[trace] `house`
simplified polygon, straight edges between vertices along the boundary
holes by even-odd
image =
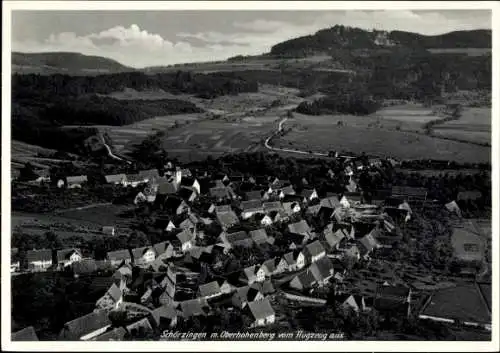
[[[384,312],[404,314],[406,316],[408,316],[410,312],[411,294],[411,289],[401,285],[393,286],[386,285],[382,285],[377,288],[373,304],[373,308],[380,312]]]
[[[342,206],[342,205],[338,197],[336,196],[328,196],[330,197],[322,198],[320,201],[320,205],[326,207],[330,208],[335,209]]]
[[[281,272],[288,271],[295,271],[301,269],[305,266],[305,258],[302,252],[298,250],[295,250],[284,254],[277,267],[277,271]]]
[[[239,223],[239,220],[237,216],[234,212],[235,211],[229,211],[231,212],[217,213],[216,217],[218,222],[221,226],[223,230],[226,230],[235,225]]]
[[[339,244],[342,240],[343,239],[348,237],[348,235],[346,230],[342,228],[340,228],[335,231],[333,229],[333,224],[330,223],[324,230],[323,233],[324,238],[329,250],[338,249]]]
[[[294,289],[301,291],[305,291],[311,289],[315,283],[315,281],[314,277],[311,272],[312,271],[307,270],[297,275],[290,281],[289,286]]]
[[[163,209],[170,214],[175,215],[179,215],[183,213],[187,212],[191,209],[190,208],[186,202],[180,198],[174,197],[167,197],[163,205]]]
[[[12,248],[11,251],[11,261],[10,272],[12,273],[21,271],[20,270],[20,262],[19,258],[18,249],[16,248]]]
[[[282,204],[284,211],[287,216],[291,216],[296,213],[300,212],[301,208],[299,203],[297,202],[292,201],[290,202],[283,202]]]
[[[274,219],[269,215],[263,214],[257,214],[255,218],[256,221],[261,225],[265,227],[267,227],[273,224],[274,223]]]
[[[71,189],[76,188],[81,188],[84,183],[88,182],[87,176],[83,175],[79,175],[81,176],[70,176],[66,178],[66,184],[67,188]]]
[[[276,288],[275,288],[271,279],[268,279],[262,282],[255,282],[249,287],[256,289],[265,297],[265,296],[276,292]]]
[[[307,263],[313,263],[326,256],[326,252],[320,241],[317,240],[313,242],[306,245],[303,250],[304,256],[305,259]]]
[[[38,337],[33,326],[30,326],[25,328],[18,331],[12,333],[11,336],[11,340],[14,341],[39,341]]]
[[[114,283],[113,283],[104,296],[99,299],[96,303],[96,308],[98,309],[107,310],[116,309],[120,306],[123,301],[123,294],[121,289]]]
[[[314,235],[309,225],[305,220],[301,220],[301,221],[294,223],[288,224],[288,232],[292,234],[300,235],[308,238],[309,239],[313,237]]]
[[[315,189],[305,189],[300,192],[300,196],[302,196],[304,201],[302,202],[307,203],[308,203],[318,198],[318,195]]]
[[[251,326],[254,327],[264,326],[272,324],[275,322],[275,313],[268,299],[266,297],[265,299],[251,302],[248,303],[248,306],[251,313],[254,321]]]
[[[142,265],[147,264],[154,261],[156,257],[156,253],[153,247],[147,246],[144,247],[136,248],[131,251],[132,252],[133,260],[136,265]]]
[[[185,319],[198,316],[207,316],[209,312],[210,308],[207,303],[206,300],[198,298],[180,302],[180,310],[182,315]]]
[[[105,178],[106,183],[110,184],[119,185],[125,185],[127,178],[126,180],[126,175],[122,173],[123,174],[120,174],[106,175]]]
[[[295,195],[296,195],[296,193],[294,189],[291,185],[290,185],[277,189],[277,194],[280,199],[282,199],[286,197],[284,196]]]
[[[189,229],[185,229],[176,235],[177,240],[180,242],[181,246],[181,248],[180,246],[182,252],[186,252],[190,250],[195,244],[195,236]]]
[[[462,217],[462,215],[461,211],[459,207],[455,201],[448,202],[450,203],[445,204],[445,208],[451,213],[455,213],[458,217]]]
[[[252,284],[254,282],[263,282],[265,279],[265,271],[261,267],[256,265],[253,265],[243,269],[243,272],[245,280],[248,284]]]
[[[126,180],[124,180],[123,185],[126,186],[130,186],[134,188],[141,184],[144,184],[146,181],[138,174],[127,174],[126,176]]]
[[[274,211],[284,211],[283,206],[280,201],[272,201],[268,202],[264,202],[262,206],[263,206],[263,211],[267,214]]]
[[[370,254],[372,252],[381,246],[374,236],[375,233],[376,235],[376,231],[374,228],[374,230],[367,234],[358,241],[359,245],[360,254],[366,259]]]
[[[183,176],[180,184],[181,186],[182,187],[193,190],[199,195],[201,194],[201,186],[197,179],[192,177],[185,177]]]
[[[137,321],[126,326],[126,329],[133,339],[138,339],[143,338],[145,334],[149,333],[153,333],[153,329],[149,320],[147,317],[145,317]]]
[[[163,305],[156,308],[151,312],[151,322],[154,327],[161,329],[169,329],[173,328],[177,325],[178,321],[178,313],[172,305]]]
[[[262,263],[261,268],[263,271],[266,277],[270,277],[278,273],[279,267],[280,259],[276,257],[277,258],[272,258],[267,260]]]
[[[217,281],[211,281],[213,282],[206,283],[199,286],[198,295],[198,297],[202,297],[206,299],[217,297],[223,294],[221,289]]]
[[[115,236],[115,227],[113,226],[103,226],[101,232],[105,235]]]
[[[122,327],[116,327],[116,328],[109,330],[102,334],[92,339],[92,341],[122,341],[124,340],[127,333],[126,329]]]
[[[341,197],[340,202],[341,207],[348,208],[355,207],[355,205],[360,205],[363,201],[362,195],[359,193],[351,192],[347,192]]]
[[[258,289],[248,285],[241,287],[237,288],[231,299],[232,305],[238,308],[242,309],[246,307],[250,302],[262,300],[264,299],[264,294]]]
[[[149,183],[153,183],[157,181],[160,177],[159,173],[157,169],[150,169],[148,170],[142,170],[138,172],[138,175],[144,182]]]
[[[360,295],[343,294],[339,294],[335,296],[335,301],[345,310],[352,310],[355,312],[362,312],[367,310],[367,305],[366,305],[364,297]]]
[[[255,191],[250,191],[245,193],[245,199],[248,201],[259,200],[261,201],[263,197],[264,191],[260,190],[253,190]]]
[[[245,231],[239,231],[231,233],[226,233],[224,230],[219,236],[218,240],[224,245],[224,248],[228,250],[236,246],[246,247],[248,248],[253,245],[253,241],[250,235]]]
[[[52,262],[53,258],[52,257],[52,250],[48,249],[42,249],[40,250],[28,250],[26,254],[27,264],[28,262],[28,268],[32,271],[44,271],[51,267],[53,263]]]
[[[211,197],[215,198],[219,202],[223,200],[231,199],[231,194],[228,187],[224,186],[225,187],[214,187],[209,189],[209,193]]]
[[[182,199],[187,202],[192,202],[196,199],[198,194],[197,193],[195,190],[182,186],[179,191],[178,194],[178,196]]]
[[[262,203],[260,200],[254,200],[252,201],[243,201],[240,206],[242,219],[247,219],[258,213],[264,213]]]
[[[153,249],[155,253],[155,259],[161,256],[166,253],[167,249],[167,248],[172,246],[170,242],[166,241],[165,241],[154,244],[153,245]]]
[[[120,263],[130,264],[132,260],[131,255],[128,249],[122,249],[120,250],[112,251],[107,253],[107,258],[111,263],[112,266],[116,266],[122,264]]]
[[[310,271],[314,278],[317,285],[322,286],[328,283],[330,279],[334,276],[335,272],[334,267],[332,261],[327,257],[325,256],[312,263],[308,270]]]
[[[250,231],[249,234],[253,242],[257,245],[261,245],[265,243],[268,243],[268,236],[266,230],[261,228],[262,229],[258,229]]]
[[[157,190],[157,194],[162,195],[172,195],[176,194],[179,188],[179,184],[178,184],[172,179],[168,179],[170,180],[161,180],[158,184]]]
[[[88,341],[102,334],[111,326],[111,322],[108,317],[108,312],[104,310],[98,310],[68,322],[64,324],[63,328],[59,334],[58,340],[65,341],[81,341],[79,340]]]
[[[57,261],[59,268],[64,268],[71,265],[72,263],[81,261],[82,259],[82,255],[79,249],[70,248],[72,249],[68,249],[58,250],[56,256],[57,254]]]

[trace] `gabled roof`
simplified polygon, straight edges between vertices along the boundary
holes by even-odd
[[[33,326],[29,326],[25,328],[11,334],[11,340],[14,341],[39,341],[38,337],[35,331]]]
[[[65,260],[69,260],[70,256],[75,252],[81,256],[81,253],[79,249],[71,248],[67,249],[57,250],[57,261],[60,262],[61,262]]]
[[[196,192],[194,190],[186,188],[187,187],[181,187],[178,193],[179,197],[185,200],[191,199],[190,198],[194,195],[192,194],[196,194]]]
[[[305,189],[300,192],[300,195],[306,198],[310,198],[316,191],[315,189]]]
[[[157,192],[159,193],[157,194],[164,195],[173,194],[177,193],[178,187],[178,185],[173,182],[166,181],[168,182],[163,182],[159,183]]]
[[[165,252],[167,247],[169,243],[166,241],[158,243],[157,243],[153,245],[153,248],[157,256],[158,256],[164,253]]]
[[[206,311],[204,310],[204,306],[200,300],[196,299],[194,299],[190,300],[184,301],[180,303],[182,315],[185,318],[196,316],[205,315]]]
[[[320,200],[320,205],[323,206],[335,209],[336,208],[341,206],[339,205],[341,205],[338,197],[336,196],[330,196]]]
[[[278,190],[281,192],[285,195],[295,195],[295,191],[293,187],[290,185],[283,187],[280,189]]]
[[[272,201],[270,202],[264,202],[263,204],[263,208],[265,212],[267,212],[283,210],[283,205],[278,201]]]
[[[157,169],[150,169],[148,170],[142,170],[138,172],[138,174],[141,178],[150,180],[154,178],[158,178],[160,177],[159,173]]]
[[[174,211],[178,209],[179,207],[180,206],[185,203],[181,198],[173,197],[167,197],[167,198],[164,203],[164,208],[170,211]]]
[[[230,212],[218,213],[216,217],[220,224],[224,226],[230,226],[239,223],[239,220],[235,213],[232,211]]]
[[[371,232],[370,232],[360,239],[359,238],[359,242],[362,246],[362,252],[367,253],[371,252],[374,249],[378,246],[378,242],[377,241],[373,236]]]
[[[106,175],[105,178],[106,182],[109,183],[120,183],[121,181],[126,180],[126,175],[122,173],[123,174]]]
[[[335,231],[333,231],[333,224],[329,224],[325,229],[323,232],[326,241],[330,247],[333,247],[340,243],[342,239],[347,237],[349,236],[348,232],[344,229],[338,229]]]
[[[109,320],[107,311],[101,310],[99,311],[95,311],[66,323],[60,333],[59,338],[61,340],[65,340],[78,341],[81,337],[111,324],[111,321]]]
[[[194,238],[194,234],[188,229],[184,229],[184,230],[177,234],[176,236],[179,241],[183,244],[187,243],[193,240]]]
[[[177,312],[172,305],[163,305],[159,307],[154,309],[151,314],[153,318],[157,325],[159,325],[162,318],[165,318],[171,320],[177,317]]]
[[[126,177],[127,182],[142,182],[145,180],[138,174],[127,174]]]
[[[230,193],[227,187],[212,187],[214,188],[210,188],[209,192],[212,197],[223,198],[228,198],[230,197]]]
[[[309,268],[316,281],[321,281],[332,276],[334,273],[334,269],[333,265],[331,261],[328,257],[323,257],[312,264],[311,264],[310,268]]]
[[[116,303],[122,296],[122,292],[114,282],[108,290],[107,293]]]
[[[288,231],[291,233],[303,235],[310,235],[311,233],[311,229],[308,224],[305,220],[301,220],[301,221],[294,223],[288,225]]]
[[[320,241],[317,240],[313,242],[306,245],[305,248],[305,249],[310,256],[316,256],[322,253],[323,252],[325,252],[325,250]]]
[[[267,233],[264,229],[260,228],[262,229],[258,229],[250,231],[249,234],[252,239],[257,245],[261,244],[266,243],[268,239]]]
[[[380,310],[393,310],[404,309],[408,296],[410,292],[409,288],[400,285],[396,286],[386,286],[382,285],[377,287],[373,305],[375,309]]]
[[[412,197],[422,198],[426,197],[427,193],[428,192],[426,188],[419,187],[399,186],[393,186],[392,189],[392,196],[400,196],[407,197],[405,196]]]
[[[265,268],[269,273],[275,272],[280,260],[279,258],[272,258],[263,262],[261,268]]]
[[[253,200],[261,200],[262,198],[263,191],[257,190],[253,190],[255,191],[250,191],[245,193],[245,198],[250,201]]]
[[[88,180],[86,175],[82,175],[78,176],[68,176],[66,179],[67,184],[80,183],[87,182]]]
[[[255,265],[253,265],[243,269],[243,272],[247,279],[250,280],[254,279],[256,276],[258,269],[259,268]]]
[[[117,261],[122,260],[131,259],[131,257],[130,253],[128,249],[123,249],[119,250],[113,251],[107,253],[107,257],[109,260],[113,260]]]
[[[227,204],[225,205],[221,205],[215,206],[215,212],[218,213],[222,213],[231,212],[232,210],[232,209],[231,205]]]
[[[52,250],[48,249],[42,249],[38,250],[28,250],[26,254],[26,256],[28,263],[34,262],[37,261],[52,261]]]
[[[298,275],[294,277],[293,282],[295,280],[299,282],[303,288],[310,288],[315,283],[315,279],[313,275],[309,269],[306,269],[308,270],[302,272]]]
[[[221,238],[225,239],[227,242],[234,246],[251,246],[253,242],[253,241],[249,234],[245,231],[237,231],[239,232],[229,233],[223,233],[221,234]]]
[[[252,314],[255,320],[266,319],[267,317],[275,315],[275,313],[268,299],[266,297],[265,299],[257,301],[249,302],[248,304],[250,311]]]
[[[296,264],[297,258],[300,253],[299,249],[294,251],[291,251],[283,255],[283,259],[287,262],[288,265],[292,265]]]
[[[206,283],[199,286],[199,290],[200,296],[205,297],[211,296],[214,295],[219,294],[221,293],[221,289],[217,281],[211,281],[213,282]]]
[[[92,340],[97,341],[122,341],[127,333],[126,329],[122,327],[118,327],[104,333],[104,334],[100,335],[94,339]]]
[[[196,178],[192,177],[186,176],[183,175],[181,181],[181,185],[186,186],[192,186],[197,182]]]
[[[294,213],[291,211],[297,206],[301,207],[300,206],[298,202],[292,201],[294,202],[283,202],[282,205],[284,210],[286,214],[290,214]]]
[[[262,203],[260,200],[253,200],[249,201],[242,201],[240,207],[242,211],[254,211],[263,210]]]
[[[482,193],[481,192],[476,190],[477,191],[464,191],[458,192],[457,196],[457,200],[459,201],[464,200],[474,200],[478,199],[482,197]]]
[[[141,247],[132,249],[132,255],[134,259],[136,259],[140,258],[149,250],[155,251],[154,250],[153,248],[149,246],[144,246],[146,247]]]

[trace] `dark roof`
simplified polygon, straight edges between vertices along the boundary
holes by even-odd
[[[177,312],[172,305],[163,305],[154,309],[152,312],[152,316],[155,321],[157,325],[159,325],[162,318],[165,318],[171,320],[177,317]]]
[[[425,198],[427,194],[427,190],[428,189],[419,187],[397,186],[393,186],[392,189],[392,193],[391,191],[392,196],[414,197],[415,198]]]
[[[213,187],[215,188],[210,188],[210,190],[209,191],[211,196],[219,198],[228,198],[231,196],[227,187]]]
[[[131,259],[131,257],[130,253],[128,249],[123,249],[119,250],[113,251],[107,253],[107,258],[110,260],[120,260]]]
[[[65,261],[63,260],[68,260],[73,253],[76,252],[81,255],[81,253],[79,249],[71,248],[67,249],[57,250],[57,261],[60,262]]]
[[[187,318],[190,317],[204,315],[206,314],[206,311],[204,310],[204,306],[200,300],[198,299],[191,299],[193,300],[189,300],[181,302],[180,304],[183,317]]]
[[[83,336],[111,324],[111,322],[108,317],[108,313],[102,310],[98,311],[92,312],[86,315],[73,320],[66,323],[60,333],[59,338],[61,340],[68,340],[77,341]]]
[[[117,327],[104,333],[104,334],[100,335],[93,340],[95,341],[122,341],[124,338],[127,332],[125,328],[121,327]]]
[[[52,250],[48,249],[42,249],[38,250],[28,250],[26,254],[26,256],[28,263],[34,262],[37,261],[52,261]]]
[[[195,194],[195,191],[191,189],[189,189],[185,187],[181,187],[178,193],[179,197],[185,200],[187,200],[192,197],[193,194]]]
[[[310,235],[311,233],[311,229],[308,224],[305,220],[301,220],[301,221],[294,223],[288,225],[288,231],[291,233],[303,235]]]
[[[145,247],[136,248],[132,249],[132,254],[135,260],[143,256],[146,251],[151,250],[155,251],[154,250],[153,248],[149,246],[145,246]]]
[[[156,253],[156,255],[160,255],[164,253],[165,252],[168,245],[168,242],[166,241],[158,243],[157,243],[153,245],[153,248]]]
[[[222,293],[219,285],[217,281],[211,281],[213,282],[206,283],[199,286],[199,288],[200,296],[204,297]]]
[[[457,193],[457,199],[458,201],[463,200],[474,200],[478,199],[482,197],[482,193],[479,191],[462,191]]]
[[[177,234],[176,236],[179,241],[183,244],[193,240],[194,236],[192,232],[190,230],[186,229],[184,229],[184,230]]]
[[[260,200],[262,199],[262,195],[263,191],[257,190],[253,190],[255,191],[250,191],[245,193],[245,198],[248,200]]]
[[[262,229],[258,229],[250,231],[249,234],[253,241],[257,244],[262,244],[267,242],[268,238],[266,230],[261,228]]]
[[[174,197],[167,197],[167,198],[164,203],[164,207],[166,210],[173,211],[177,210],[179,206],[185,202],[180,198]]]
[[[229,233],[230,234],[225,233],[225,237],[230,244],[235,245],[251,246],[253,242],[253,241],[249,234],[245,231],[237,231],[239,232]]]
[[[150,179],[154,178],[158,178],[160,177],[159,173],[157,169],[151,169],[147,170],[142,170],[138,172],[138,175],[142,178],[146,178]]]
[[[340,243],[342,239],[348,237],[348,232],[344,229],[338,229],[335,231],[333,231],[333,225],[329,224],[325,229],[323,232],[326,241],[330,247],[333,247]]]
[[[385,311],[402,311],[406,310],[408,305],[407,300],[410,292],[409,288],[400,285],[396,286],[386,286],[382,285],[377,288],[375,296],[373,305],[375,309]]]
[[[186,186],[193,186],[196,180],[194,177],[188,177],[183,175],[181,181],[181,185]]]
[[[378,242],[377,241],[373,236],[372,233],[369,233],[359,240],[359,242],[362,246],[362,248],[366,254],[370,252],[377,247]]]
[[[331,261],[328,257],[322,257],[322,258],[318,260],[312,264],[311,265],[309,269],[313,275],[315,279],[315,280],[320,281],[332,276],[334,273],[334,269],[333,265]]]
[[[270,202],[264,202],[263,204],[263,208],[265,212],[276,211],[283,210],[283,205],[278,201],[272,201]]]
[[[171,182],[163,182],[158,185],[158,191],[157,189],[158,194],[163,195],[169,194],[173,194],[177,193],[178,186],[175,183]]]
[[[240,207],[242,211],[247,211],[262,210],[262,202],[259,200],[252,200],[248,201],[242,201]]]
[[[33,326],[30,326],[25,328],[11,334],[11,340],[14,341],[39,341],[38,337]]]
[[[300,192],[300,195],[306,198],[312,197],[310,196],[317,190],[313,189],[305,189]]]
[[[116,302],[122,297],[122,292],[114,282],[106,293]]]
[[[122,173],[123,174],[106,175],[105,178],[106,182],[109,183],[118,183],[122,181],[122,180],[126,180],[126,175]]]
[[[325,252],[325,250],[320,241],[317,240],[313,242],[306,245],[305,248],[305,249],[310,256],[316,256],[323,252]]]
[[[88,182],[87,181],[87,176],[85,175],[81,175],[79,176],[68,176],[66,179],[67,184],[78,183]]]
[[[296,276],[294,279],[297,279],[302,286],[302,287],[306,289],[311,287],[315,281],[315,279],[311,271],[309,269],[305,271]]]
[[[226,226],[231,226],[231,225],[239,223],[239,220],[235,213],[232,211],[230,212],[218,213],[217,215],[217,219],[221,225]]]
[[[267,318],[267,317],[275,314],[275,313],[268,299],[266,297],[265,299],[257,301],[249,302],[248,304],[250,311],[255,319],[256,320],[263,319]]]

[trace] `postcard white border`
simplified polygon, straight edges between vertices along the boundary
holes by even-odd
[[[10,184],[10,128],[11,35],[11,10],[282,10],[398,10],[409,9],[414,10],[437,9],[447,10],[460,9],[492,9],[493,55],[492,158],[492,191],[493,207],[492,230],[492,259],[493,275],[492,298],[499,298],[498,285],[499,229],[499,151],[500,125],[499,88],[500,4],[496,2],[436,2],[382,1],[378,2],[274,1],[164,1],[4,1],[2,5],[3,28],[2,33],[2,201],[2,255],[3,263],[1,267],[2,283],[1,303],[2,321],[2,350],[15,351],[196,351],[272,351],[396,351],[400,352],[435,351],[475,352],[498,351],[499,343],[498,301],[493,300],[492,317],[492,341],[488,342],[381,341],[323,342],[241,342],[233,341],[211,342],[104,342],[65,342],[11,342],[10,287],[10,266],[6,266],[10,258],[10,205],[11,201]]]

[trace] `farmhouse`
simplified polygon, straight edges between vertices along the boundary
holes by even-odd
[[[342,240],[343,239],[349,237],[349,235],[346,229],[344,228],[340,228],[335,231],[333,231],[333,224],[331,223],[327,225],[327,226],[323,232],[324,239],[330,250],[337,249],[338,249],[339,245]]]
[[[158,328],[163,329],[172,328],[177,325],[178,317],[177,311],[175,309],[172,305],[163,305],[157,308],[152,311],[151,316],[153,320],[154,325]]]
[[[160,177],[159,173],[157,169],[151,169],[147,170],[142,170],[138,172],[139,177],[145,182],[153,183],[157,181]]]
[[[176,237],[180,244],[180,248],[182,252],[186,252],[191,249],[194,245],[195,240],[195,236],[190,230],[186,229],[185,229],[176,235]]]
[[[219,241],[221,241],[226,249],[230,249],[236,246],[249,247],[253,246],[253,241],[251,237],[247,232],[243,231],[237,231],[239,232],[230,233],[222,232],[219,236]]]
[[[448,202],[450,203],[445,204],[445,208],[451,213],[455,213],[458,217],[462,217],[462,215],[461,211],[459,207],[455,201]]]
[[[48,268],[52,266],[52,251],[49,249],[42,249],[40,250],[28,250],[26,255],[28,267],[31,271],[44,271],[48,269]]]
[[[379,242],[375,239],[374,235],[375,233],[374,232],[370,232],[360,239],[359,240],[359,248],[361,256],[368,258],[371,252],[380,246]]]
[[[313,274],[308,270],[305,271],[297,275],[290,281],[289,286],[294,289],[301,291],[305,291],[311,289],[315,283],[315,280]]]
[[[218,187],[210,188],[209,193],[211,197],[215,198],[219,202],[224,200],[231,199],[231,194],[229,190],[229,188],[224,186],[225,187]]]
[[[106,183],[111,184],[117,185],[122,184],[120,185],[125,185],[126,181],[127,181],[126,176],[125,174],[115,174],[113,175],[106,175],[105,177]]]
[[[141,184],[145,183],[146,181],[138,174],[129,174],[127,175],[126,176],[126,180],[123,182],[124,186],[130,186],[134,188]]]
[[[317,261],[323,257],[326,256],[326,252],[322,245],[320,241],[317,240],[313,242],[306,245],[303,250],[304,256],[305,259],[307,263],[313,263]]]
[[[58,267],[60,268],[64,268],[71,265],[72,263],[81,261],[82,259],[82,255],[79,249],[76,249],[73,248],[69,249],[57,250],[57,259]]]
[[[39,341],[38,337],[33,326],[29,326],[21,330],[12,333],[11,338],[12,341]]]
[[[129,264],[132,260],[131,255],[128,249],[121,249],[123,250],[112,251],[107,253],[107,258],[111,263],[112,266],[116,266],[119,265],[124,262],[125,264]]]
[[[255,191],[250,191],[245,193],[245,199],[248,201],[258,200],[262,200],[264,192],[260,190],[253,190]]]
[[[328,283],[330,279],[334,276],[335,271],[333,265],[331,261],[328,257],[324,256],[319,259],[311,264],[309,270],[313,276],[316,284],[322,286]]]
[[[246,307],[250,301],[251,302],[265,299],[263,293],[259,290],[247,285],[242,287],[236,288],[236,292],[234,294],[231,299],[231,303],[236,307],[241,309]]]
[[[20,261],[18,255],[18,249],[16,248],[12,248],[11,251],[11,262],[10,271],[11,273],[20,271]]]
[[[268,236],[265,230],[266,229],[257,229],[249,232],[249,234],[253,242],[258,245],[261,245],[268,242],[269,240]]]
[[[207,316],[210,310],[210,308],[205,300],[201,299],[191,299],[193,300],[182,301],[180,304],[181,313],[183,318],[187,318],[199,316]]]
[[[85,341],[93,339],[106,331],[111,326],[111,322],[108,317],[108,312],[103,310],[95,311],[66,323],[60,333],[58,339],[64,341],[77,341],[81,340]]]
[[[190,189],[195,191],[198,195],[201,194],[201,188],[200,184],[197,179],[196,179],[192,177],[184,177],[183,175],[183,177],[180,184],[181,186],[182,187]]]
[[[302,252],[298,250],[295,250],[284,254],[277,267],[277,271],[281,272],[286,271],[295,271],[301,269],[305,266],[305,258]]]
[[[104,296],[99,299],[96,303],[97,309],[106,310],[117,309],[123,301],[123,294],[119,287],[114,283],[113,283]]]
[[[115,227],[113,226],[103,226],[102,229],[102,233],[105,235],[115,236]]]
[[[199,287],[198,296],[207,299],[213,298],[222,295],[222,292],[220,287],[217,281],[213,281],[208,283],[200,285]]]
[[[178,196],[182,199],[187,202],[192,202],[197,198],[197,194],[195,190],[189,188],[183,187],[181,187],[178,193]]]
[[[340,200],[339,200],[337,196],[330,196],[320,200],[320,205],[326,207],[330,208],[335,209],[341,206]]]
[[[162,179],[158,185],[157,193],[160,195],[172,195],[176,194],[179,188],[179,185],[172,180],[165,180],[164,182]]]
[[[302,220],[296,223],[288,224],[288,232],[292,234],[295,234],[303,236],[308,238],[308,239],[313,237],[313,233],[310,227],[306,221]]]
[[[363,296],[358,295],[344,294],[339,294],[335,296],[335,301],[340,304],[340,305],[343,309],[347,310],[351,309],[355,312],[361,312],[366,310],[367,308],[365,301]]]
[[[245,280],[248,284],[252,284],[254,282],[263,282],[265,279],[265,271],[261,267],[256,265],[252,265],[244,269],[243,272]]]
[[[305,189],[300,192],[300,196],[304,197],[303,198],[303,202],[306,203],[310,202],[318,198],[318,195],[315,189]]]
[[[421,201],[425,201],[427,196],[427,192],[428,192],[426,188],[411,187],[405,186],[393,186],[391,194],[394,197],[401,198],[407,200],[411,203],[415,201],[417,202]]]
[[[280,199],[284,199],[287,196],[295,195],[296,193],[294,189],[291,185],[289,185],[282,188],[278,189],[277,190],[277,194]]]
[[[275,323],[275,313],[268,299],[265,299],[248,303],[248,306],[254,320],[252,327],[256,327],[269,325]]]
[[[81,188],[83,184],[87,182],[88,181],[87,176],[83,175],[79,175],[81,176],[70,176],[66,178],[66,184],[67,188],[71,189],[76,188]]]
[[[147,247],[143,247],[132,249],[132,254],[134,263],[137,265],[142,265],[147,264],[154,261],[156,256],[155,249],[154,251],[153,247],[145,246]]]
[[[281,271],[281,268],[279,268],[280,259],[276,257],[277,258],[272,258],[267,260],[263,262],[261,268],[265,274],[266,277],[269,277]]]
[[[239,223],[239,220],[237,216],[234,212],[235,211],[231,211],[229,212],[217,213],[216,217],[218,222],[221,226],[223,230],[226,230],[235,225]]]
[[[241,215],[242,219],[247,219],[258,213],[264,213],[261,201],[257,200],[252,200],[254,201],[243,201],[240,206],[240,207],[242,211]]]
[[[127,332],[128,331],[124,328],[122,327],[119,327],[109,330],[102,334],[94,338],[93,341],[123,341]]]

